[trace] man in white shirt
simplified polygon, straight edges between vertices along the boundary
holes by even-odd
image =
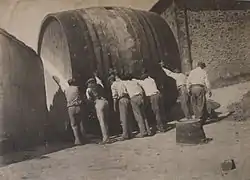
[[[191,71],[187,80],[187,87],[190,92],[191,96],[191,101],[193,112],[195,116],[195,118],[200,119],[204,122],[205,121],[207,117],[206,117],[208,113],[207,114],[206,101],[206,93],[208,93],[210,98],[212,95],[211,89],[210,85],[206,71],[204,69],[206,66],[206,64],[201,62],[199,62],[197,68],[196,68]]]
[[[137,80],[137,81],[141,86],[144,90],[147,100],[148,104],[151,108],[153,112],[156,122],[156,127],[159,133],[160,132],[165,132],[165,128],[164,123],[166,119],[166,118],[164,110],[164,106],[162,96],[160,92],[157,88],[157,86],[155,82],[152,78],[145,74],[143,74],[141,78],[141,80]]]
[[[144,93],[142,88],[138,83],[137,81],[133,80],[126,80],[124,81],[123,81],[128,93],[132,107],[132,108],[134,115],[139,127],[140,133],[137,137],[141,138],[151,134],[150,127],[149,129],[148,121],[146,115],[146,110]]]
[[[187,77],[185,74],[181,73],[179,69],[175,69],[174,72],[171,73],[170,76],[171,77],[176,80],[176,84],[179,95],[179,99],[181,104],[181,107],[186,119],[191,119],[191,116],[189,102],[189,93],[186,85]]]
[[[163,62],[160,63],[160,64],[162,68],[166,75],[172,78],[176,81],[176,84],[179,95],[180,103],[181,103],[181,107],[186,119],[191,119],[191,115],[189,107],[189,94],[186,86],[187,76],[185,74],[181,73],[179,69],[175,69],[174,72],[171,71],[167,69]]]
[[[117,112],[119,108],[119,111],[120,119],[122,127],[122,131],[123,131],[121,140],[125,140],[133,138],[132,137],[132,129],[131,124],[130,122],[132,118],[131,115],[131,106],[129,96],[126,87],[121,79],[116,75],[112,74],[111,76],[110,74],[109,80],[111,87],[112,96],[113,100],[114,111]],[[118,105],[118,109],[117,107]]]

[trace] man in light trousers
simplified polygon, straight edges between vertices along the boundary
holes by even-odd
[[[84,109],[82,108],[83,106],[83,102],[80,96],[80,91],[76,81],[74,78],[68,80],[68,82],[63,81],[63,79],[61,76],[61,82],[60,80],[57,76],[53,76],[53,78],[55,81],[61,88],[64,92],[66,97],[68,113],[72,130],[74,135],[75,142],[73,143],[76,145],[80,145],[86,143],[87,141],[85,129],[83,123],[83,117],[84,119],[83,113]]]
[[[127,80],[123,81],[128,93],[132,107],[133,112],[136,120],[138,124],[140,132],[136,137],[141,138],[152,134],[150,129],[146,115],[145,94],[144,96],[144,93],[142,87],[139,85],[137,81],[133,80]]]
[[[148,106],[151,107],[152,111],[153,111],[154,117],[156,121],[156,127],[159,133],[160,132],[165,132],[165,127],[164,123],[166,119],[166,116],[164,110],[164,105],[161,93],[160,92],[157,88],[157,86],[154,80],[146,74],[144,74],[141,76],[141,80],[137,80],[137,81],[141,86],[144,90],[147,100]]]
[[[122,136],[121,140],[125,140],[133,138],[132,137],[132,128],[131,124],[132,116],[131,117],[132,110],[128,93],[126,87],[123,82],[118,76],[113,74],[109,78],[109,80],[111,87],[113,101],[114,109],[115,112],[119,111],[120,119],[122,127]]]
[[[94,103],[97,116],[100,125],[103,138],[103,139],[102,143],[105,144],[106,143],[110,143],[108,123],[109,113],[109,106],[108,102],[103,96],[103,89],[101,85],[99,84],[97,84],[96,79],[92,78],[90,78],[87,82],[87,88],[86,93],[87,99],[93,101]]]

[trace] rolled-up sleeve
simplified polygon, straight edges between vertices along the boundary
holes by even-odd
[[[65,92],[68,87],[69,87],[68,83],[65,81],[64,81],[60,83],[61,89]]]
[[[204,74],[206,88],[210,90],[211,86],[209,81],[207,73]]]
[[[118,95],[117,88],[114,82],[111,87],[112,97],[114,99],[118,99]]]
[[[190,80],[191,76],[188,76],[186,80],[186,83],[187,89],[190,89],[191,84]]]
[[[86,96],[89,101],[91,98],[89,92],[90,92],[90,88],[87,88],[86,92]]]

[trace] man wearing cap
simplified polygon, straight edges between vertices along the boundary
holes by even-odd
[[[146,116],[146,112],[145,99],[144,100],[145,96],[142,87],[140,86],[136,80],[127,80],[123,81],[128,93],[132,107],[133,112],[136,120],[138,124],[140,132],[141,133],[136,136],[139,138],[140,138],[144,137],[148,135],[151,135],[151,131],[149,127],[148,121]]]
[[[207,114],[206,101],[206,93],[208,93],[210,98],[212,95],[211,89],[210,85],[206,71],[204,69],[206,66],[206,64],[202,62],[199,62],[197,67],[191,71],[188,77],[187,82],[187,87],[190,92],[191,96],[191,101],[193,112],[195,116],[195,118],[202,120],[204,122],[205,121],[207,117],[206,117],[208,113]]]
[[[154,80],[146,74],[145,73],[141,75],[141,80],[137,80],[137,81],[141,86],[143,89],[145,93],[147,102],[147,106],[151,107],[152,110],[155,117],[156,123],[156,127],[159,133],[160,132],[165,132],[165,128],[164,123],[166,119],[165,113],[164,110],[164,106],[162,96],[160,92],[157,88],[157,86]]]
[[[70,122],[73,132],[75,140],[74,144],[77,145],[84,144],[86,141],[86,135],[85,130],[83,124],[83,110],[82,108],[83,102],[81,99],[80,94],[79,87],[77,84],[75,79],[73,78],[68,80],[68,82],[64,82],[62,76],[61,78],[61,82],[57,76],[53,76],[53,78],[60,87],[64,92],[66,97],[67,103],[68,112],[70,120]]]
[[[102,144],[103,143],[108,143],[110,142],[108,128],[109,109],[109,105],[107,100],[104,98],[103,93],[103,89],[101,85],[97,83],[95,78],[91,78],[86,82],[87,86],[86,95],[88,100],[93,101],[94,103],[97,116],[100,125],[103,138]]]
[[[120,119],[122,127],[122,131],[123,131],[121,140],[125,140],[133,138],[132,137],[132,129],[131,124],[130,122],[132,118],[131,115],[131,106],[129,96],[126,87],[123,82],[117,75],[113,74],[111,76],[110,74],[109,80],[111,87],[112,96],[113,100],[114,111],[117,112],[119,108],[119,111]]]

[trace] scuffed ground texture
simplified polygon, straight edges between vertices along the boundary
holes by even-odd
[[[146,180],[164,180],[168,179],[175,180],[239,180],[246,180],[250,177],[249,170],[250,166],[249,162],[250,134],[250,121],[238,122],[234,121],[231,116],[219,122],[207,125],[204,127],[207,137],[214,138],[208,145],[190,146],[178,146],[175,142],[175,129],[163,134],[159,134],[153,137],[141,139],[134,139],[129,141],[121,142],[105,146],[91,144],[79,147],[70,148],[53,153],[45,155],[39,158],[14,164],[0,168],[0,180],[19,180],[23,179],[34,180],[84,180],[112,180],[114,179],[127,180],[141,179]],[[237,101],[241,101],[244,94],[249,91],[250,83],[246,83],[219,89],[214,91],[213,99],[222,104],[220,111],[223,112],[228,104]],[[223,177],[220,168],[220,163],[227,159],[234,159],[236,163],[236,170],[232,171],[227,175]]]
[[[236,121],[248,120],[246,119],[250,118],[250,91],[244,95],[242,101],[240,102],[234,103],[228,107],[230,111],[234,112],[234,116],[233,116]]]

